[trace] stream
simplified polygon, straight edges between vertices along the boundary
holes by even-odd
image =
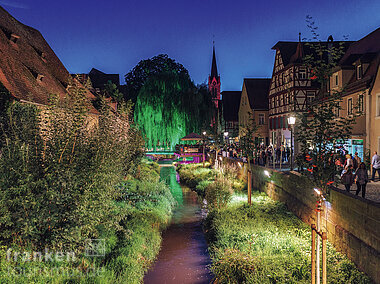
[[[178,201],[178,206],[173,213],[172,222],[170,226],[163,232],[163,236],[162,246],[157,259],[155,263],[147,273],[144,278],[144,283],[158,283],[162,284],[167,283],[174,283],[178,284],[187,283],[208,283],[212,282],[213,277],[208,268],[211,262],[209,257],[207,245],[202,229],[202,211],[198,201],[197,194],[186,187],[179,184],[177,174],[174,167],[170,166],[162,166],[160,172],[161,180],[165,180],[170,187],[174,198]]]

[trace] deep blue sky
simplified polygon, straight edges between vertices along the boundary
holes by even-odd
[[[271,77],[274,58],[274,51],[270,48],[278,41],[297,41],[299,31],[306,39],[311,37],[305,21],[306,15],[312,15],[319,29],[321,39],[326,40],[331,33],[335,40],[342,40],[345,34],[349,40],[358,40],[380,26],[380,0],[333,0],[329,1],[259,0],[110,0],[48,0],[0,0],[0,4],[18,20],[40,31],[66,67],[72,73],[88,73],[93,66],[107,73],[120,73],[123,84],[125,74],[129,71],[142,59],[149,58],[160,53],[165,53],[184,65],[188,70],[195,83],[206,82],[211,68],[212,42],[215,38],[218,69],[221,75],[222,90],[240,90],[244,77]]]

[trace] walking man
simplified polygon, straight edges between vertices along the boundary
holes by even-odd
[[[372,158],[372,163],[371,161],[372,167],[372,181],[374,181],[376,172],[378,173],[379,177],[380,180],[380,156],[376,154],[378,153],[375,150],[374,155]]]

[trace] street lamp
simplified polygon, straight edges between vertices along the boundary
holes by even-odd
[[[296,121],[296,120],[295,116],[291,115],[287,118],[288,122],[288,125],[290,125],[291,137],[291,150],[290,148],[291,154],[291,161],[290,170],[293,170],[293,151],[294,153],[293,148],[293,128]]]
[[[224,132],[225,143],[229,142],[228,141],[228,135],[229,133],[228,132]]]

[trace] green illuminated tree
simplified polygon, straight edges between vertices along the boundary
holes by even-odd
[[[131,99],[134,104],[137,100],[137,97],[139,92],[144,85],[147,80],[151,78],[160,73],[173,72],[179,75],[189,77],[188,72],[183,65],[170,58],[165,54],[160,54],[149,59],[141,60],[130,72],[125,75],[125,79],[127,90],[127,100]]]
[[[139,90],[137,97],[134,114],[135,120],[139,126],[146,140],[146,147],[155,149],[158,145],[165,148],[173,148],[179,141],[184,136],[192,132],[202,132],[211,120],[211,111],[213,106],[209,94],[205,85],[195,86],[184,67],[165,56],[159,60],[155,57],[151,60],[145,60],[143,65],[150,61],[149,72],[144,71],[142,76],[138,79],[136,84],[141,84],[144,78],[143,86]],[[162,60],[170,62],[164,69]],[[158,60],[158,66],[154,68],[153,63]],[[134,69],[141,71],[141,65],[139,68],[135,67]]]

